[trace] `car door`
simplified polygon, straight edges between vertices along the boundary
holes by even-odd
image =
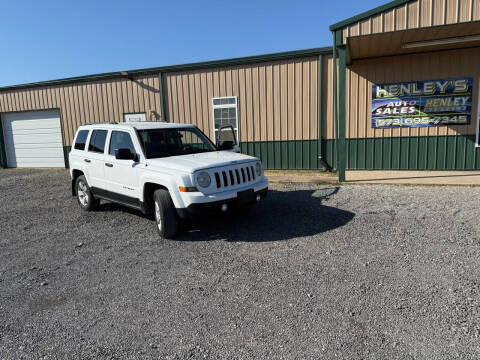
[[[88,179],[90,187],[101,189],[105,189],[105,174],[104,170],[105,166],[105,146],[108,133],[108,130],[104,129],[94,129],[91,133],[88,148],[85,159],[87,165]]]
[[[135,202],[135,200],[139,199],[139,188],[137,175],[139,163],[133,160],[120,160],[115,158],[115,150],[120,149],[129,149],[132,153],[136,154],[140,153],[134,144],[132,134],[126,130],[112,130],[110,134],[108,148],[105,159],[105,177],[109,188],[113,192],[121,196],[115,199],[124,202]]]

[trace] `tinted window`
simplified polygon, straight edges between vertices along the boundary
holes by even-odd
[[[107,135],[107,130],[93,130],[90,141],[88,150],[94,152],[103,153],[105,148],[105,144]]]
[[[205,135],[195,128],[172,128],[168,129],[155,129],[139,130],[140,138],[147,158],[156,158],[191,154],[211,151],[215,151],[215,147]]]
[[[86,142],[88,135],[89,131],[87,130],[82,130],[78,132],[75,142],[74,148],[78,150],[84,150],[85,148]]]
[[[115,155],[115,150],[124,148],[129,149],[131,153],[136,153],[134,146],[129,133],[118,131],[113,131],[111,135],[111,137],[109,149],[109,154],[111,155]]]

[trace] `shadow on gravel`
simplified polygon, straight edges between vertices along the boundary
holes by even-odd
[[[322,201],[339,192],[339,187],[329,187],[315,190],[300,190],[287,192],[270,190],[266,199],[253,208],[249,215],[218,216],[214,218],[204,219],[200,222],[186,224],[186,230],[178,235],[175,240],[182,241],[207,241],[221,239],[226,241],[259,242],[280,241],[300,237],[314,235],[340,227],[348,223],[356,215],[351,212],[323,205]]]

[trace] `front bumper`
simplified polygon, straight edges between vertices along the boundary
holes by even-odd
[[[239,207],[240,206],[247,206],[256,202],[257,202],[257,196],[260,196],[260,200],[266,197],[268,192],[268,187],[255,191],[253,191],[254,196],[249,201],[239,204],[238,194],[234,197],[229,198],[212,202],[200,203],[193,203],[185,208],[177,208],[177,212],[180,218],[184,219],[193,217],[218,213],[222,212],[222,206],[227,204],[228,211]]]

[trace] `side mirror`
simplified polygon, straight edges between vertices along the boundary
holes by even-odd
[[[223,126],[218,129],[216,143],[218,151],[219,150],[229,150],[233,149],[235,145],[237,145],[236,137],[235,132],[233,126],[229,125],[225,126]]]
[[[134,160],[132,161],[138,162],[138,156],[136,153],[132,153],[130,150],[130,149],[125,148],[115,149],[115,158],[118,160]]]
[[[229,141],[225,140],[218,143],[217,148],[220,150],[229,150],[233,149],[234,145],[234,143],[233,141]]]

